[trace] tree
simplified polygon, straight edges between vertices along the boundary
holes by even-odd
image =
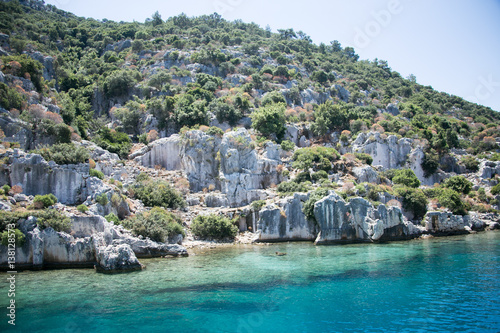
[[[463,176],[454,176],[445,180],[443,187],[449,188],[459,193],[467,194],[471,191],[472,187],[473,184]]]
[[[311,127],[314,134],[319,135],[325,135],[328,129],[341,129],[348,128],[348,118],[345,112],[341,106],[337,104],[333,104],[331,100],[319,105],[319,106],[315,113],[315,118],[314,122]]]
[[[392,180],[394,184],[399,184],[414,188],[418,188],[420,186],[420,182],[413,170],[409,169],[403,169],[401,170],[397,170]]]
[[[270,137],[275,136],[278,141],[282,139],[285,133],[285,115],[286,105],[282,103],[277,104],[272,104],[258,109],[251,114],[252,122],[252,127],[258,131],[265,136]]]
[[[153,26],[157,26],[163,24],[163,20],[162,20],[161,16],[157,10],[152,16],[152,22]]]
[[[277,104],[281,103],[286,105],[286,101],[285,97],[281,93],[277,91],[272,91],[274,92],[270,92],[265,95],[264,96],[262,100],[262,106],[266,106],[272,104]]]

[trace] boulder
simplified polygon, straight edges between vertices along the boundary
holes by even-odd
[[[362,167],[356,167],[352,169],[352,174],[356,177],[356,181],[357,183],[361,183],[365,182],[377,184],[380,182],[378,174],[371,166],[364,166]]]
[[[404,166],[411,151],[412,140],[405,138],[399,139],[394,135],[383,137],[379,132],[370,132],[368,133],[360,133],[353,143],[353,151],[356,152],[369,154],[373,159],[372,165],[380,165],[386,169],[394,169]]]

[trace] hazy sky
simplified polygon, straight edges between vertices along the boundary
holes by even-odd
[[[101,19],[105,18],[116,21],[143,21],[158,10],[163,19],[185,12],[189,17],[217,12],[228,20],[240,19],[247,23],[254,22],[263,27],[270,26],[273,31],[283,28],[292,28],[296,31],[302,30],[311,37],[316,44],[339,40],[343,46],[352,46],[362,59],[372,60],[376,58],[388,61],[391,68],[399,72],[405,77],[414,73],[418,83],[431,86],[438,90],[457,95],[500,111],[500,0],[351,0],[307,1],[285,0],[147,0],[140,1],[117,0],[46,0],[45,2],[80,16]]]

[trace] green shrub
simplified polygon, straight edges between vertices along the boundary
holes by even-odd
[[[328,173],[326,171],[322,170],[319,171],[314,173],[311,176],[312,181],[317,182],[320,180],[324,179],[328,179]]]
[[[88,151],[84,148],[80,146],[76,146],[72,143],[62,143],[58,144],[55,144],[49,147],[45,147],[37,150],[32,151],[32,153],[40,154],[46,161],[53,161],[59,165],[68,164],[74,164],[85,163],[90,157]]]
[[[413,171],[414,170],[407,169],[403,169],[401,170],[397,170],[392,180],[394,184],[399,184],[414,188],[418,188],[420,186],[420,182],[419,180]]]
[[[9,185],[6,184],[2,186],[2,190],[3,190],[5,194],[8,194],[11,188]]]
[[[479,169],[479,162],[475,157],[471,156],[467,156],[461,160],[462,164],[465,166],[468,171],[473,172],[477,172]]]
[[[77,206],[77,210],[82,213],[84,213],[88,211],[89,209],[86,205],[82,204]]]
[[[102,172],[95,169],[91,169],[90,168],[89,173],[91,177],[96,177],[102,180],[103,178],[104,180],[104,174]]]
[[[109,201],[108,202],[108,197],[106,193],[101,193],[100,195],[96,196],[95,201],[100,204],[100,205],[105,206],[107,205]]]
[[[471,191],[473,184],[463,176],[454,176],[445,180],[444,184],[443,185],[444,187],[449,188],[459,193],[467,194]]]
[[[251,204],[252,209],[255,211],[259,211],[266,203],[266,201],[264,200],[256,200],[258,201],[253,201]]]
[[[330,171],[332,167],[331,164],[332,162],[337,160],[340,158],[340,154],[333,148],[316,146],[316,147],[303,148],[296,150],[293,156],[293,162],[292,166],[299,169],[306,170],[312,168],[315,170],[319,170]]]
[[[14,234],[15,244],[18,248],[24,245],[25,241],[25,236],[20,230],[16,228],[17,229],[13,229]],[[8,246],[9,242],[9,232],[6,230],[0,234],[1,244],[5,246]],[[12,230],[11,233],[12,235]]]
[[[97,134],[93,139],[96,144],[102,148],[109,151],[109,152],[119,154],[120,158],[124,159],[128,157],[128,154],[132,146],[132,142],[128,135],[125,133],[117,131],[111,131],[108,127],[104,127],[99,130]]]
[[[283,140],[281,143],[281,149],[284,151],[291,151],[295,148],[295,144],[292,142],[288,140]]]
[[[306,184],[302,183],[298,183],[293,181],[288,181],[290,182],[283,182],[278,185],[277,190],[281,195],[289,195],[298,192],[306,192],[310,189],[309,188]]]
[[[256,110],[251,114],[252,122],[252,127],[263,135],[269,138],[274,135],[278,141],[282,139],[284,135],[286,130],[285,123],[285,114],[286,104],[271,104],[271,105],[263,107]]]
[[[373,157],[372,159],[371,155],[364,153],[355,153],[356,158],[365,163],[369,165],[371,165],[373,161]]]
[[[20,110],[22,107],[22,103],[25,98],[20,94],[16,91],[16,89],[8,87],[5,83],[0,83],[0,106],[8,110],[12,109],[16,109]]]
[[[305,171],[300,173],[292,180],[296,183],[300,184],[304,182],[311,182],[312,180],[310,173],[307,171]]]
[[[47,194],[45,195],[36,195],[34,198],[34,202],[35,204],[39,204],[41,206],[38,208],[46,208],[51,206],[57,203],[57,198],[52,194]]]
[[[109,214],[105,216],[105,217],[108,222],[112,222],[115,225],[119,225],[121,224],[120,220],[116,214],[112,213]]]
[[[198,215],[194,220],[191,226],[193,234],[197,236],[202,238],[221,239],[228,238],[233,239],[237,235],[238,229],[231,220],[225,217],[220,216],[211,214],[213,215]]]
[[[221,129],[215,126],[211,126],[206,132],[208,135],[212,135],[222,137],[224,133],[225,132]]]
[[[439,166],[439,155],[436,151],[432,150],[428,152],[425,152],[424,157],[422,161],[421,166],[424,172],[424,177],[428,177],[435,173],[437,170]]]
[[[453,214],[460,215],[467,215],[467,210],[465,205],[461,198],[459,193],[449,188],[443,188],[440,192],[437,198],[439,203],[443,206],[449,209]]]
[[[500,194],[500,183],[496,185],[491,188],[490,192],[493,196],[494,195]]]
[[[185,235],[184,231],[181,224],[181,221],[178,217],[162,208],[156,207],[151,210],[152,211],[140,213],[132,217],[122,221],[122,225],[133,232],[137,236],[149,237],[151,239],[158,242],[166,242],[168,238],[179,234]]]
[[[176,209],[185,207],[186,203],[179,192],[170,186],[168,182],[161,180],[155,180],[148,179],[144,180],[137,180],[133,188],[136,198],[142,201],[145,206],[152,207],[160,207]]]
[[[316,223],[317,223],[316,219],[314,215],[314,206],[316,202],[322,199],[328,195],[329,194],[329,190],[327,189],[321,188],[309,194],[309,199],[304,203],[303,208],[302,210],[308,220],[312,221]]]
[[[54,209],[47,209],[37,214],[30,214],[37,217],[37,223],[40,228],[43,229],[50,227],[54,229],[55,231],[60,232],[64,231],[65,232],[70,232],[71,228],[71,222],[70,218]]]
[[[422,219],[425,215],[427,211],[427,207],[428,201],[427,197],[421,189],[403,186],[395,189],[397,195],[403,198],[403,208],[408,211],[411,211],[414,215],[414,219]]]

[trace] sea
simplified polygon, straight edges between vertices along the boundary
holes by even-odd
[[[303,242],[260,245],[239,245],[198,251],[190,257],[142,259],[146,267],[143,271],[119,274],[100,274],[91,269],[69,269],[21,272],[16,274],[15,297],[8,297],[9,284],[7,273],[0,273],[0,332],[64,332],[71,333],[104,332],[345,332],[500,332],[500,231],[467,235],[385,243],[318,246]],[[15,299],[15,326],[9,323],[8,308],[11,299]]]

